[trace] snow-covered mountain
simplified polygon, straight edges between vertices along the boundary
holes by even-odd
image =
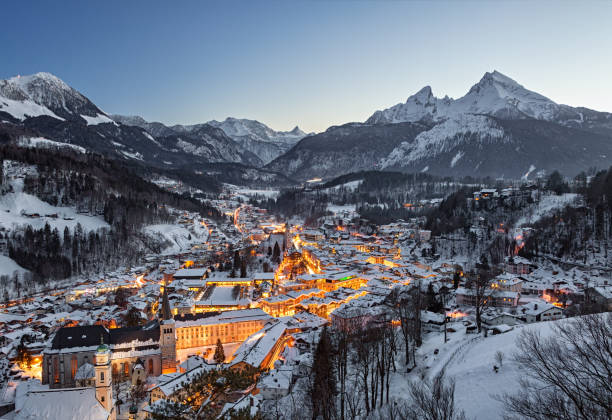
[[[198,173],[231,174],[232,179],[244,177],[250,166],[262,166],[262,160],[235,141],[220,128],[205,124],[175,130],[158,123],[149,123],[138,117],[125,117],[117,122],[113,120],[85,96],[57,77],[48,73],[38,73],[30,76],[19,76],[0,81],[0,141],[18,144],[21,138],[44,138],[51,142],[70,145],[107,156],[141,168],[146,167],[161,171],[170,171],[174,174],[193,179],[194,170]],[[274,178],[274,174],[264,171],[263,177]]]
[[[436,124],[429,130],[418,135],[414,141],[403,142],[390,153],[380,164],[383,169],[399,169],[413,171],[478,175],[515,176],[533,166],[539,169],[560,169],[570,174],[594,166],[604,167],[612,163],[612,114],[558,104],[542,95],[527,89],[512,79],[498,72],[487,73],[461,98],[454,100],[447,97],[440,99],[435,97],[429,87],[424,88],[403,103],[373,114],[366,122],[372,124],[425,121]]]
[[[530,118],[561,123],[569,126],[573,126],[588,119],[584,108],[575,108],[565,105],[560,105],[542,95],[527,89],[512,79],[497,71],[485,73],[481,80],[470,89],[467,94],[460,98],[455,100],[446,96],[440,99],[434,96],[431,88],[427,86],[408,98],[406,102],[381,111],[377,111],[365,122],[370,124],[385,123],[414,122],[422,120],[439,121],[465,114],[484,114],[505,119],[515,119]]]
[[[434,97],[431,87],[427,86],[408,98],[406,102],[375,113],[363,124],[353,123],[342,126],[342,136],[336,136],[336,126],[319,135],[306,137],[287,153],[269,164],[269,168],[300,178],[306,178],[315,174],[333,176],[359,169],[383,169],[416,172],[424,171],[441,175],[456,175],[520,177],[532,168],[550,170],[558,169],[570,175],[592,167],[606,168],[612,164],[612,114],[558,104],[542,95],[527,89],[515,81],[496,71],[484,75],[464,96],[458,99]],[[351,144],[344,152],[319,139],[344,143],[350,138]],[[389,146],[394,144],[392,150],[387,151]]]
[[[220,129],[243,149],[243,153],[253,153],[264,165],[288,150],[307,135],[296,126],[292,131],[276,131],[256,120],[240,119],[229,117],[221,122],[214,120],[205,123],[189,125],[176,125],[168,126],[158,122],[149,122],[138,116],[111,115],[112,119],[123,124],[141,127],[154,136],[168,136],[176,134],[192,134],[206,126],[210,126]]]
[[[57,77],[49,73],[42,72],[27,76],[18,76],[5,80],[0,80],[0,112],[5,112],[19,120],[23,120],[28,117],[33,117],[45,115],[61,120],[84,121],[88,124],[107,123],[112,122],[108,116],[83,95]]]

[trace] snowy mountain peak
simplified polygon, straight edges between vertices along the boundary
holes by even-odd
[[[306,133],[299,128],[300,127],[296,125],[289,133],[296,136],[306,136]]]
[[[525,88],[514,80],[498,71],[486,72],[479,82],[472,86],[466,95],[456,100],[450,99],[447,95],[442,99],[436,98],[433,94],[431,88],[427,86],[408,98],[406,102],[381,111],[377,111],[366,121],[370,124],[387,123],[414,122],[423,120],[442,121],[464,114],[483,114],[510,119],[533,118],[547,120],[553,120],[560,112],[560,105],[541,95]]]
[[[41,115],[48,115],[60,119],[77,119],[82,120],[81,115],[96,118],[101,115],[105,117],[103,112],[83,95],[53,74],[45,72],[40,72],[32,75],[23,76],[19,75],[6,80],[0,80],[0,99],[4,98],[0,104],[0,110],[8,113],[19,119],[23,119],[27,116],[33,117]]]
[[[432,90],[430,86],[425,86],[415,94],[409,97],[406,102],[413,101],[419,101],[424,103],[428,101],[433,97],[433,95]]]

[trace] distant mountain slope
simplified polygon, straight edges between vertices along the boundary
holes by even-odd
[[[291,132],[276,131],[256,120],[238,119],[229,117],[221,122],[213,120],[206,123],[190,125],[177,125],[167,126],[158,122],[149,122],[138,116],[111,115],[112,119],[123,124],[141,127],[154,136],[170,136],[178,134],[191,135],[199,131],[204,127],[214,127],[221,130],[239,145],[244,156],[248,156],[248,163],[259,165],[267,163],[288,150],[302,138],[307,135],[296,126]]]
[[[370,125],[355,123],[351,123],[332,127],[322,133],[306,137],[286,153],[268,164],[265,168],[283,173],[294,178],[304,180],[318,177],[328,179],[347,173],[378,168],[382,159],[403,142],[411,142],[420,133],[428,129],[428,125],[420,123],[409,123]]]
[[[219,128],[205,124],[178,133],[158,123],[152,123],[144,129],[139,126],[145,120],[115,122],[90,100],[58,78],[48,73],[39,73],[29,76],[22,76],[0,81],[0,139],[7,141],[16,141],[21,137],[39,137],[58,142],[70,144],[123,161],[136,167],[149,167],[157,171],[176,174],[180,177],[194,179],[193,174],[205,174],[212,166],[217,177],[224,178],[215,165],[219,163],[238,164],[231,172],[240,172],[244,182],[249,182],[250,166],[261,166],[262,162],[256,155],[245,149]],[[254,177],[265,178],[287,183],[286,178],[265,172]],[[202,180],[205,184],[207,177],[203,176]],[[234,174],[231,179],[237,180]],[[200,183],[199,187],[207,188]]]

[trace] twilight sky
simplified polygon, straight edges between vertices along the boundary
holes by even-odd
[[[45,71],[53,73],[87,96],[107,113],[134,114],[165,123],[196,123],[230,116],[260,120],[273,128],[287,130],[297,125],[306,131],[322,131],[331,125],[367,119],[374,111],[402,102],[425,85],[431,85],[435,96],[460,97],[488,71],[497,70],[557,102],[612,112],[612,1],[576,2],[552,1],[339,1],[133,1],[51,1],[5,0],[2,5],[2,28],[0,32],[0,78]]]

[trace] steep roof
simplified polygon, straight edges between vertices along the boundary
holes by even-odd
[[[58,330],[53,338],[51,348],[54,349],[60,349],[78,347],[97,347],[101,342],[101,337],[105,343],[110,343],[110,334],[103,326],[97,325],[90,325],[86,326],[65,327]]]
[[[22,409],[15,414],[14,420],[38,419],[42,420],[67,419],[92,420],[106,420],[111,416],[97,400],[94,388],[89,387],[85,388],[75,388],[40,391],[33,391],[27,394]]]

